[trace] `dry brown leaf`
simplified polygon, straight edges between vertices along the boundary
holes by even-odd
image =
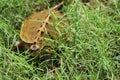
[[[30,43],[31,45],[30,49],[34,51],[39,50],[37,49],[41,49],[47,45],[51,45],[52,46],[49,42],[45,42],[44,40],[40,40],[39,38],[50,38],[55,40],[56,39],[61,35],[58,33],[62,32],[60,33],[64,32],[65,28],[59,26],[69,23],[68,22],[67,20],[62,20],[63,16],[63,14],[62,14],[58,11],[55,9],[60,5],[64,3],[61,3],[52,8],[47,10],[44,10],[40,12],[35,12],[24,21],[22,26],[21,29],[20,34],[21,40],[28,44]],[[50,23],[52,23],[57,23],[54,25]],[[54,27],[57,26],[56,28]]]

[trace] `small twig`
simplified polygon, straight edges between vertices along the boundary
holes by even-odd
[[[52,10],[56,10],[58,8],[62,5],[63,5],[64,1],[62,1],[62,2],[52,8]]]
[[[41,33],[44,32],[45,27],[48,22],[50,18],[50,14],[49,13],[44,21],[45,22],[41,25],[43,26],[38,29],[39,32],[38,32],[35,40],[33,45],[30,47],[31,48],[34,48],[32,47],[34,45],[35,46],[36,45],[37,46],[36,47],[41,48],[39,47],[38,46],[38,45],[35,44],[38,43],[39,43],[39,38],[41,37]],[[63,0],[62,2],[52,8],[51,9],[51,10],[55,10],[61,6],[64,2]],[[34,49],[32,49],[32,50],[33,50]]]

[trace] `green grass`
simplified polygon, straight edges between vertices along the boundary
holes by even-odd
[[[35,66],[35,60],[33,60],[28,56],[30,55],[25,55],[26,52],[21,52],[19,51],[15,52],[11,50],[16,41],[20,40],[19,33],[20,28],[22,24],[22,21],[34,11],[36,10],[36,4],[39,8],[39,10],[42,10],[50,6],[50,7],[58,3],[58,0],[56,2],[49,4],[50,0],[37,0],[36,2],[32,0],[1,0],[0,3],[0,79],[3,80],[30,80],[28,79],[35,80],[44,80],[51,79],[56,80],[54,79],[63,80],[105,80],[103,79],[110,80],[119,80],[120,78],[120,4],[119,0],[109,0],[108,5],[106,6],[102,5],[98,0],[96,0],[99,5],[95,9],[91,7],[89,10],[85,8],[83,4],[77,0],[69,2],[69,1],[65,4],[62,10],[66,18],[69,22],[68,26],[70,30],[69,32],[73,34],[73,35],[69,37],[69,41],[65,43],[60,40],[56,40],[56,43],[58,43],[57,49],[62,52],[59,55],[57,51],[52,53],[53,57],[59,57],[60,62],[61,66],[57,68],[56,69],[60,72],[55,75],[59,76],[56,79],[56,77],[53,73],[49,73],[49,65],[55,60],[46,60],[42,62],[38,62],[38,66]],[[42,59],[42,56],[38,57]]]

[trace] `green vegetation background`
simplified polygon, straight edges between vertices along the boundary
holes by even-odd
[[[63,43],[65,42],[58,41],[59,46],[57,46],[59,50],[61,50],[61,54],[53,53],[56,57],[57,54],[60,57],[60,62],[61,66],[57,68],[56,69],[60,72],[56,74],[56,76],[52,73],[47,73],[49,72],[48,68],[47,61],[41,62],[38,63],[38,66],[34,66],[34,62],[30,63],[28,62],[32,59],[28,59],[29,55],[22,55],[26,53],[24,52],[18,52],[20,51],[15,52],[11,50],[16,41],[20,40],[19,33],[19,32],[22,22],[28,16],[33,12],[37,10],[38,11],[43,10],[56,4],[60,1],[56,0],[55,2],[50,2],[50,0],[35,0],[37,1],[31,0],[0,0],[0,79],[3,80],[30,80],[28,79],[35,80],[45,80],[50,79],[57,80],[105,80],[103,79],[110,80],[119,80],[120,78],[120,4],[119,0],[108,0],[107,4],[106,5],[100,4],[102,3],[98,1],[100,0],[96,0],[96,4],[92,5],[91,7],[90,9],[86,9],[84,5],[79,1],[81,0],[68,0],[63,7],[62,11],[70,23],[69,22],[70,32],[74,35],[69,37],[69,42],[67,43]],[[96,8],[93,8],[92,6],[96,6]]]

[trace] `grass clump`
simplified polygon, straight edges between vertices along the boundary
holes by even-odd
[[[102,5],[101,1],[97,0],[97,4],[99,4],[97,7],[93,8],[91,4],[90,9],[87,9],[84,4],[79,1],[80,0],[71,1],[71,3],[67,2],[64,5],[62,10],[66,18],[69,22],[69,27],[70,31],[73,35],[69,37],[69,39],[67,43],[65,43],[60,40],[56,41],[59,45],[60,46],[56,46],[60,52],[60,54],[58,54],[59,52],[57,51],[52,54],[55,57],[59,56],[60,63],[60,67],[56,68],[56,74],[53,73],[52,70],[49,70],[49,65],[53,63],[54,59],[47,60],[42,62],[39,62],[37,66],[34,66],[35,62],[36,61],[31,61],[31,59],[29,59],[29,55],[25,55],[26,52],[22,52],[18,51],[17,52],[11,51],[12,47],[16,41],[20,40],[19,34],[19,30],[21,26],[23,20],[33,12],[33,11],[46,9],[45,8],[49,6],[47,5],[53,5],[57,3],[58,2],[54,2],[50,4],[49,4],[50,0],[49,1],[45,0],[37,0],[36,2],[31,0],[13,0],[15,1],[9,0],[1,0],[0,3],[0,62],[0,75],[1,79],[10,80],[14,79],[23,80],[31,79],[31,80],[35,79],[40,80],[51,79],[66,80],[75,80],[73,79],[80,80],[101,80],[105,79],[110,80],[118,80],[120,77],[120,25],[119,18],[120,14],[119,11],[120,7],[119,4],[119,0],[113,0],[108,1],[107,5]],[[41,60],[42,56],[40,56]]]

